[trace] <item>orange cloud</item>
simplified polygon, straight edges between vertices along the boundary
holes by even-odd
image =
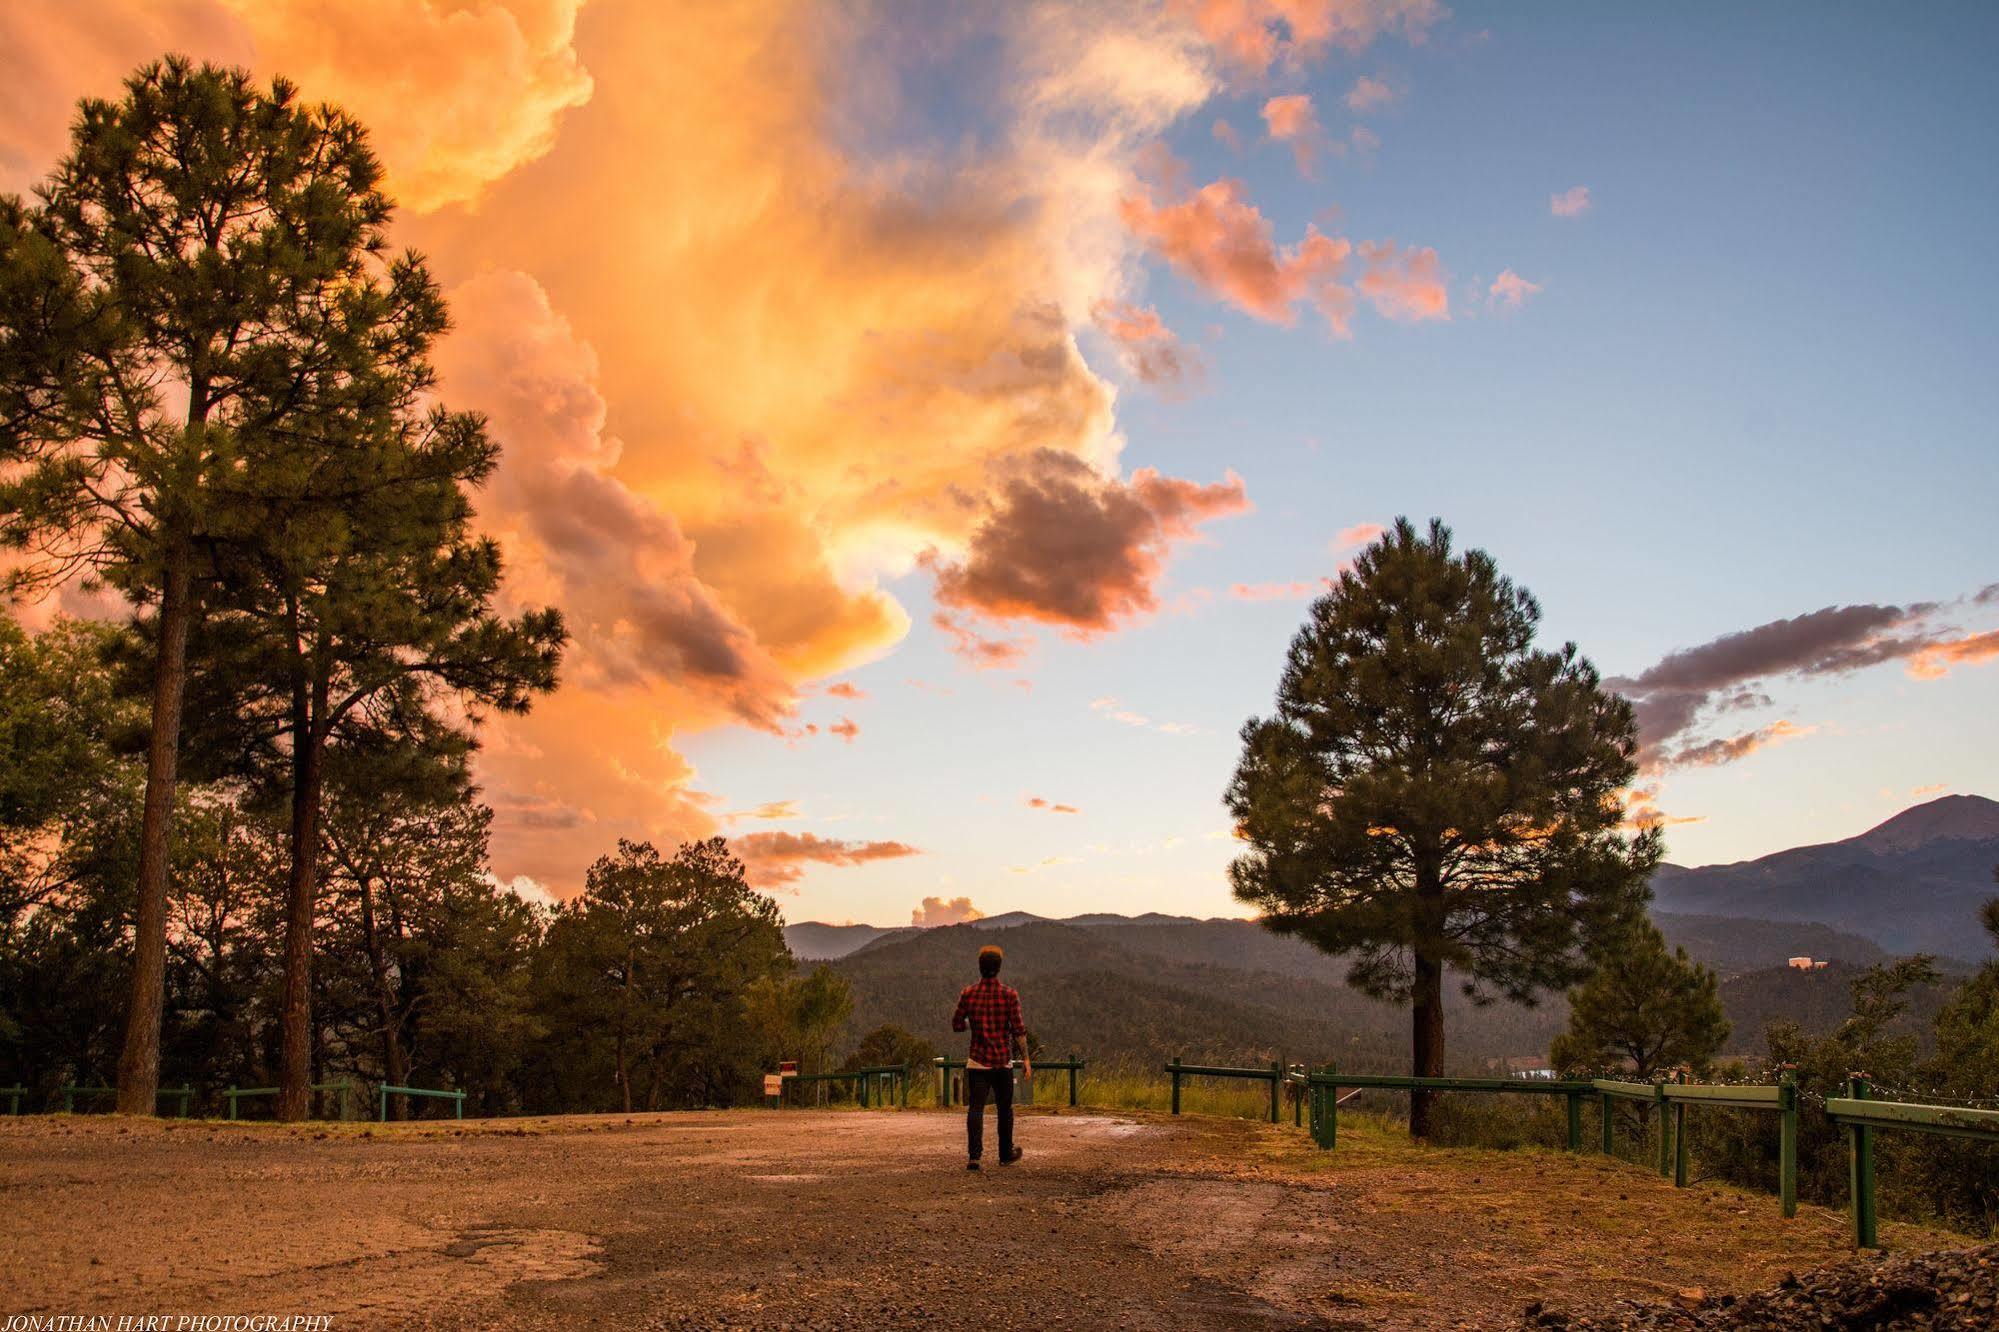
[[[1517,308],[1530,296],[1543,290],[1540,285],[1522,278],[1510,269],[1502,271],[1489,288],[1489,298],[1494,302]]]
[[[1316,582],[1297,581],[1285,583],[1231,584],[1230,595],[1240,600],[1253,601],[1293,600],[1313,597],[1327,588],[1327,580],[1322,579]]]
[[[924,560],[936,575],[936,595],[941,604],[996,619],[1024,619],[1056,625],[1087,638],[1158,609],[1155,587],[1174,543],[1191,537],[1199,523],[1245,511],[1249,506],[1241,480],[1230,472],[1224,481],[1204,486],[1141,469],[1128,482],[1100,475],[1079,459],[1049,449],[1005,467],[997,492],[957,563],[931,553]]]
[[[1292,144],[1295,160],[1300,173],[1309,177],[1324,136],[1310,94],[1292,94],[1270,98],[1262,107],[1262,115],[1272,139]]]
[[[1070,804],[1051,802],[1041,797],[1036,796],[1027,798],[1026,803],[1028,807],[1053,813],[1072,814],[1080,814],[1080,809]]]
[[[845,841],[820,837],[816,834],[777,831],[753,833],[730,839],[731,850],[745,864],[747,881],[758,888],[784,887],[800,880],[807,864],[849,866],[922,854],[917,848],[898,841]]]
[[[1576,217],[1589,210],[1592,205],[1591,193],[1588,187],[1579,185],[1550,197],[1550,210],[1554,216],[1566,218]]]
[[[1208,184],[1173,203],[1159,204],[1147,189],[1126,197],[1121,207],[1127,226],[1156,252],[1220,298],[1265,321],[1289,326],[1297,303],[1307,302],[1319,311],[1335,334],[1347,337],[1358,294],[1386,317],[1405,320],[1448,319],[1448,299],[1444,275],[1434,249],[1399,250],[1392,242],[1353,242],[1323,234],[1312,225],[1298,244],[1280,249],[1273,241],[1269,221],[1244,196],[1241,182],[1225,179]],[[1350,287],[1342,281],[1355,260],[1362,270]]]
[[[1395,92],[1386,82],[1369,76],[1361,76],[1346,95],[1345,100],[1349,109],[1356,113],[1364,113],[1377,107],[1387,105],[1395,99]]]
[[[855,700],[866,699],[867,693],[852,682],[841,681],[827,686],[824,691],[829,696]]]
[[[1939,678],[1947,674],[1952,666],[1979,664],[1999,656],[1999,629],[1924,647],[1910,658],[1907,669],[1911,676],[1923,679]]]
[[[1162,385],[1178,384],[1198,371],[1198,362],[1182,348],[1176,334],[1165,325],[1154,308],[1107,300],[1097,303],[1092,312],[1096,324],[1118,347],[1128,368],[1144,382]]]
[[[1815,733],[1815,726],[1799,726],[1788,721],[1780,720],[1753,731],[1686,746],[1664,758],[1661,763],[1662,767],[1713,766],[1735,761],[1771,744]]]
[[[291,0],[87,0],[58,6],[0,6],[0,90],[0,132],[0,188],[20,189],[63,148],[76,97],[114,95],[130,70],[171,50],[288,77],[308,100],[337,102],[369,127],[393,196],[405,207],[425,211],[474,200],[491,184],[551,150],[565,113],[588,102],[594,85],[575,48],[575,21],[582,0],[490,0],[471,6],[424,0],[354,0],[338,5]]]
[[[1351,52],[1360,51],[1384,34],[1399,33],[1412,43],[1421,43],[1428,29],[1447,15],[1441,0],[1172,0],[1171,9],[1190,18],[1202,38],[1238,73],[1259,78],[1279,66],[1297,68],[1336,47]]]
[[[984,918],[985,913],[974,907],[970,898],[965,896],[948,899],[928,895],[922,899],[918,907],[912,911],[911,922],[914,927],[927,928],[960,924]]]
[[[932,624],[951,638],[951,651],[972,668],[979,670],[996,670],[1018,666],[1025,660],[1033,646],[1034,640],[1029,636],[1004,637],[984,634],[968,625],[961,617],[939,611],[932,614]]]
[[[1386,530],[1380,523],[1364,522],[1341,529],[1335,536],[1331,547],[1336,554],[1370,544],[1379,539]]]

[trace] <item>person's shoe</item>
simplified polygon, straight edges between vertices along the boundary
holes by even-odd
[[[1015,1146],[1011,1152],[1001,1157],[1001,1164],[1010,1165],[1019,1161],[1024,1156],[1024,1149]]]
[[[977,1159],[969,1159],[966,1165],[967,1171],[977,1171],[981,1169],[981,1162]]]

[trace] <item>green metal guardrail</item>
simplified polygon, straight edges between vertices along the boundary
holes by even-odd
[[[1664,1103],[1674,1106],[1674,1186],[1685,1187],[1688,1181],[1689,1147],[1686,1125],[1689,1108],[1695,1105],[1779,1112],[1780,1116],[1780,1195],[1783,1217],[1795,1216],[1797,1199],[1798,1094],[1793,1074],[1786,1070],[1777,1085],[1715,1085],[1686,1083],[1684,1073],[1678,1075],[1678,1080],[1659,1084]]]
[[[232,1121],[238,1119],[238,1100],[278,1095],[281,1089],[274,1087],[239,1088],[232,1084],[221,1093],[226,1105],[226,1118]],[[340,1112],[338,1118],[342,1121],[349,1119],[350,1097],[355,1085],[351,1079],[343,1079],[336,1082],[311,1084],[310,1090],[318,1092],[337,1091],[340,1095]]]
[[[1079,1077],[1086,1064],[1072,1051],[1067,1060],[1037,1059],[1031,1060],[1031,1068],[1038,1070],[1068,1071],[1068,1106],[1075,1107],[1079,1105]],[[967,1061],[939,1055],[933,1062],[939,1071],[940,1079],[939,1104],[945,1108],[950,1108],[954,1102],[952,1073],[967,1068]],[[1031,1078],[1028,1085],[1027,1104],[1034,1104]]]
[[[1581,1100],[1599,1095],[1595,1086],[1588,1081],[1515,1078],[1440,1078],[1382,1075],[1342,1074],[1330,1067],[1307,1075],[1313,1140],[1320,1148],[1333,1149],[1337,1144],[1337,1111],[1340,1088],[1418,1091],[1561,1095],[1567,1099],[1567,1147],[1574,1152],[1581,1148]]]
[[[1188,1065],[1176,1056],[1163,1067],[1171,1079],[1170,1113],[1178,1115],[1180,1111],[1182,1077],[1194,1076],[1268,1081],[1270,1085],[1269,1100],[1269,1123],[1280,1123],[1280,1099],[1282,1087],[1292,1076],[1283,1060],[1273,1061],[1269,1068]]]
[[[408,1095],[453,1101],[455,1117],[462,1120],[466,1092],[458,1090],[440,1090],[382,1084],[379,1088],[379,1101],[378,1122],[386,1122],[389,1095],[393,1094]]]
[[[862,1108],[891,1100],[906,1107],[908,1094],[909,1065],[905,1064],[807,1074],[794,1074],[783,1079],[785,1085],[821,1082],[851,1082],[855,1084],[856,1100]]]
[[[1671,1176],[1672,1141],[1668,1127],[1667,1106],[1663,1082],[1636,1083],[1607,1079],[1596,1079],[1591,1083],[1601,1098],[1602,1118],[1602,1150],[1606,1155],[1614,1153],[1611,1101],[1623,1099],[1654,1105],[1658,1115],[1659,1137],[1657,1156],[1657,1171],[1662,1177]]]
[[[0,1094],[9,1097],[9,1116],[17,1116],[20,1112],[20,1101],[31,1090],[25,1086],[19,1084],[7,1087],[0,1087]]]
[[[76,1098],[81,1096],[94,1098],[115,1095],[117,1087],[105,1085],[66,1085],[59,1089],[63,1102],[63,1113],[73,1113]],[[157,1089],[156,1098],[169,1097],[178,1098],[177,1118],[187,1118],[189,1105],[195,1091],[190,1085],[178,1088],[162,1087]],[[23,1088],[5,1089],[24,1095],[31,1089]]]
[[[1876,1130],[1909,1131],[1999,1143],[1999,1111],[1873,1100],[1870,1080],[1857,1073],[1849,1078],[1845,1098],[1828,1098],[1825,1103],[1826,1116],[1846,1130],[1849,1141],[1849,1179],[1852,1232],[1856,1247],[1879,1248],[1873,1135]]]

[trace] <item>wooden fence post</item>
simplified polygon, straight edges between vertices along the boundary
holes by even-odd
[[[1853,1237],[1856,1247],[1878,1248],[1874,1158],[1871,1126],[1851,1123],[1848,1127],[1850,1164],[1850,1201]],[[1854,1100],[1871,1100],[1871,1087],[1867,1075],[1856,1073],[1849,1076],[1848,1097]]]

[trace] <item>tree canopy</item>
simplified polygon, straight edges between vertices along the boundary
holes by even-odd
[[[1602,688],[1596,671],[1571,643],[1551,652],[1534,646],[1540,607],[1480,550],[1453,553],[1451,532],[1436,521],[1423,533],[1403,518],[1341,573],[1289,646],[1274,715],[1244,725],[1242,757],[1225,798],[1246,848],[1229,871],[1237,899],[1258,909],[1265,926],[1353,959],[1346,980],[1366,993],[1412,1004],[1412,1067],[1417,1076],[1440,1075],[1444,1064],[1442,985],[1448,969],[1473,999],[1527,1001],[1583,978],[1590,946],[1640,907],[1660,848],[1655,832],[1625,833],[1621,793],[1635,773],[1636,728],[1629,702]],[[1412,1097],[1412,1131],[1427,1131],[1428,1097]]]

